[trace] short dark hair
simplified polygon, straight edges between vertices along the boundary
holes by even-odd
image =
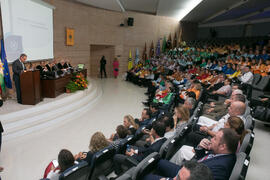
[[[122,125],[118,125],[120,126],[117,126],[116,130],[119,137],[120,138],[122,139],[126,137],[129,133],[128,129],[124,126]]]
[[[174,127],[174,121],[172,116],[170,115],[172,114],[165,114],[163,115],[157,120],[163,122],[165,125],[165,127],[170,127],[172,130]]]
[[[27,57],[27,55],[23,53],[23,54],[20,55],[20,58],[25,57]]]
[[[154,121],[152,124],[152,128],[154,129],[156,133],[159,137],[163,137],[165,133],[166,129],[164,122],[160,121]]]
[[[190,178],[189,176],[188,180],[213,180],[212,172],[211,171],[207,166],[202,163],[199,163],[195,161],[187,161],[183,164],[183,168],[184,167],[190,171]]]
[[[66,149],[63,149],[59,152],[58,157],[58,161],[60,169],[60,172],[63,172],[70,167],[74,165],[74,161],[75,161],[74,157],[70,151]]]
[[[240,138],[238,134],[237,134],[235,130],[228,128],[221,128],[223,129],[219,130],[223,132],[222,140],[221,138],[221,143],[222,143],[226,144],[227,148],[230,153],[235,153],[237,149]]]
[[[151,107],[155,109],[158,110],[159,106],[158,103],[154,103],[154,102],[150,104],[150,108]]]
[[[146,111],[146,116],[147,114],[150,118],[151,116],[151,112],[149,108],[144,108],[144,111]]]

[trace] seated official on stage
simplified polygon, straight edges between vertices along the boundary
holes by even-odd
[[[26,67],[25,67],[24,63],[27,59],[27,55],[25,54],[21,54],[19,58],[20,59],[15,60],[12,65],[13,75],[13,79],[15,83],[17,98],[17,102],[21,104],[22,103],[21,94],[20,77],[21,74],[26,71]]]

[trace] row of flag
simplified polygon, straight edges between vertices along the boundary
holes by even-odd
[[[12,82],[10,76],[9,68],[8,67],[8,63],[6,57],[6,53],[5,51],[3,39],[1,41],[1,51],[0,55],[1,59],[0,64],[0,87],[2,91],[2,92],[6,92],[6,87],[11,89],[12,87]]]
[[[155,56],[160,56],[161,52],[164,53],[169,49],[176,48],[178,45],[178,41],[176,33],[175,34],[173,41],[172,42],[171,34],[169,35],[168,40],[166,40],[166,36],[164,36],[162,44],[162,48],[160,45],[160,40],[162,39],[158,39],[156,47],[156,49],[154,49],[154,44],[152,40],[152,42],[149,51],[149,58],[151,58]],[[133,66],[131,50],[129,51],[128,66],[128,70],[130,70]],[[148,60],[147,55],[147,47],[145,42],[145,46],[142,55],[142,60],[146,62]],[[137,65],[140,59],[139,56],[139,51],[136,47],[135,56],[134,64]]]

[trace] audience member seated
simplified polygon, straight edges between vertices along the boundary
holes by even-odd
[[[58,180],[61,173],[62,173],[67,169],[73,166],[75,160],[72,154],[69,150],[63,149],[59,152],[58,157],[58,164],[59,164],[56,168],[51,162],[47,168],[50,166],[51,171],[46,175],[46,173],[45,171],[44,178],[47,178],[51,180]]]
[[[212,93],[207,93],[208,97],[209,98],[213,99],[218,100],[219,96],[223,96],[228,97],[230,96],[232,91],[231,84],[231,80],[229,79],[225,79],[224,84],[222,87],[215,91],[210,92]]]
[[[79,161],[82,160],[86,161],[90,165],[91,162],[94,154],[99,151],[103,149],[108,146],[109,146],[110,143],[109,142],[106,138],[103,133],[99,132],[97,132],[92,135],[89,146],[89,151],[87,152],[81,152],[74,156],[75,159]]]
[[[230,117],[229,117],[227,122],[225,123],[224,128],[230,128],[234,130],[237,133],[240,138],[240,140],[238,144],[237,153],[245,137],[245,135],[248,133],[246,129],[245,131],[245,126],[243,121],[239,117],[234,116]],[[184,160],[186,161],[190,160],[194,157],[195,153],[195,149],[191,146],[185,145],[183,145],[178,151],[171,159],[170,162],[180,165],[182,164]]]
[[[211,102],[210,104],[205,104],[203,108],[203,112],[202,116],[203,116],[207,117],[211,119],[218,120],[218,119],[228,113],[228,108],[232,102],[239,101],[245,103],[246,99],[244,95],[243,95],[241,90],[238,89],[238,90],[233,91],[232,95],[231,95],[230,99],[227,99],[224,101]]]
[[[118,150],[121,140],[127,137],[127,135],[130,135],[130,133],[126,127],[122,125],[118,125],[116,129],[116,133],[111,135],[110,139],[108,140],[115,149]]]
[[[228,180],[231,174],[233,168],[236,161],[236,156],[235,154],[237,150],[239,139],[239,137],[234,130],[226,128],[219,130],[217,134],[210,140],[206,139],[203,139],[195,150],[195,158],[197,162],[205,165],[209,168],[212,173],[214,179],[224,180]],[[164,177],[172,178],[176,177],[178,173],[183,167],[170,162],[166,160],[160,160],[157,166],[156,172],[160,175],[147,174],[143,179],[148,180],[162,179]]]
[[[137,123],[136,124],[134,119],[131,115],[127,115],[125,116],[124,117],[123,124],[127,129],[128,127],[129,133],[129,134],[134,135],[139,127]]]
[[[193,132],[188,135],[187,140],[187,144],[192,146],[194,147],[198,146],[196,145],[202,140],[200,139],[207,138],[208,136],[212,136],[212,137],[222,128],[224,128],[224,126],[230,116],[235,116],[240,117],[243,121],[245,124],[246,120],[244,116],[243,116],[245,112],[246,108],[246,104],[240,101],[235,101],[237,102],[232,102],[229,108],[228,109],[228,113],[221,118],[220,119],[219,121],[216,121],[206,117],[202,116],[199,119],[197,125],[200,125],[196,128],[199,130]]]
[[[190,113],[188,108],[183,105],[179,105],[181,106],[176,107],[174,111],[174,117],[173,115],[174,124],[174,128],[176,133],[179,132],[181,132],[184,127],[186,126],[188,121],[190,117]]]
[[[148,108],[144,108],[141,114],[141,118],[139,119],[135,119],[135,121],[139,126],[140,127],[144,127],[150,124],[152,120],[151,117],[151,112]]]
[[[115,172],[118,176],[120,174],[125,170],[126,170],[134,165],[134,164],[129,161],[132,161],[139,162],[153,152],[158,152],[163,143],[167,140],[163,137],[165,133],[165,128],[166,130],[164,123],[160,121],[154,121],[152,127],[150,134],[149,132],[151,145],[150,146],[146,148],[142,147],[137,147],[127,148],[125,155],[121,154],[116,154],[114,157],[114,164]]]
[[[243,75],[238,77],[238,78],[241,82],[242,83],[251,85],[253,80],[253,74],[250,69],[250,66],[246,66],[244,67],[244,71]]]

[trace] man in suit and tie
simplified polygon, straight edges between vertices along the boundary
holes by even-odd
[[[20,75],[24,72],[26,71],[26,67],[25,67],[24,63],[27,59],[27,55],[25,54],[21,54],[19,59],[15,60],[12,65],[13,75],[13,79],[15,83],[17,98],[17,102],[21,104],[22,103],[21,96],[20,78]]]
[[[211,170],[214,179],[223,180],[228,180],[234,167],[236,160],[236,155],[235,155],[238,145],[239,141],[239,137],[236,132],[232,129],[227,128],[219,130],[217,134],[210,140],[206,139],[203,139],[195,150],[196,155],[195,157],[196,161],[205,165]],[[155,180],[160,179],[164,177],[168,177],[173,178],[178,175],[182,167],[182,166],[170,162],[166,160],[160,160],[158,164],[157,171],[160,175],[156,175],[150,174],[147,175],[142,179],[147,180]]]
[[[125,170],[135,165],[134,164],[130,162],[133,162],[136,164],[143,160],[146,157],[150,154],[154,152],[159,152],[160,148],[162,145],[166,140],[164,136],[166,128],[164,123],[160,121],[154,121],[152,125],[152,127],[149,140],[151,141],[151,145],[147,148],[143,147],[134,147],[126,150],[126,151],[125,155],[121,154],[116,154],[114,157],[114,161],[115,173],[118,175],[122,173],[124,169]]]

